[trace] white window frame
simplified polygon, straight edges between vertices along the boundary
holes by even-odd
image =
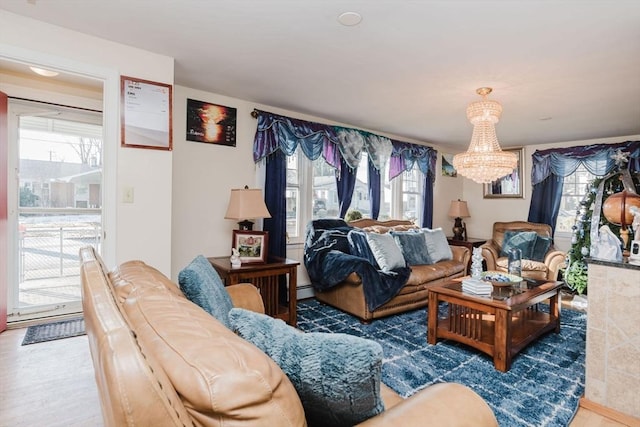
[[[564,206],[565,200],[569,197],[568,195],[565,197],[567,187],[567,179],[575,179],[577,173],[588,173],[592,176],[588,179],[591,181],[597,177],[587,171],[585,167],[581,164],[574,173],[567,176],[563,178],[563,192],[560,204],[560,210]],[[561,218],[558,213],[558,217],[556,221],[555,233],[554,237],[559,238],[570,238],[573,234],[572,230],[565,231],[561,231],[558,227],[558,222]],[[572,197],[577,197],[581,201],[589,190],[587,189],[587,185],[585,182],[582,194],[581,192],[571,196]],[[572,218],[574,223],[570,225],[574,225],[577,213],[575,209],[572,213],[573,214]],[[578,184],[570,183],[570,185],[576,185]]]
[[[307,224],[312,220],[313,212],[313,162],[298,150],[296,152],[297,157],[298,177],[298,186],[299,194],[297,212],[297,236],[289,235],[287,243],[292,245],[299,244],[304,242]],[[404,209],[403,202],[403,176],[402,174],[391,181],[391,218],[403,218]],[[422,209],[422,204],[418,203],[416,215],[417,215],[417,222],[421,220],[423,214]],[[419,193],[420,197],[424,191],[424,182],[419,175],[418,183],[419,187]],[[361,163],[359,167],[367,167],[367,165]],[[387,167],[383,173],[388,174]],[[383,177],[383,181],[387,178]]]

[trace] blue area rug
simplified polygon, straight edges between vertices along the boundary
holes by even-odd
[[[384,354],[381,381],[405,398],[432,384],[443,382],[457,382],[468,386],[484,398],[494,412],[500,425],[505,427],[524,426],[567,426],[573,418],[584,390],[586,319],[586,313],[566,309],[561,312],[561,334],[548,333],[524,349],[513,358],[511,370],[504,373],[495,370],[492,359],[487,355],[467,346],[446,340],[430,346],[426,340],[426,308],[376,320],[368,325],[362,324],[354,317],[314,300],[309,300],[298,303],[298,326],[302,331],[345,333],[375,340],[383,346]]]

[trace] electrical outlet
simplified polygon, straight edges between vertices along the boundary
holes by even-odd
[[[132,187],[125,187],[123,191],[123,203],[133,203],[134,201],[134,188]]]

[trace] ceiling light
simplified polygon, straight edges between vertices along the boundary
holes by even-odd
[[[53,77],[58,75],[59,74],[58,72],[44,69],[35,67],[29,67],[32,71],[42,76],[49,77]]]
[[[512,172],[517,167],[517,156],[513,153],[505,152],[501,150],[495,131],[495,124],[499,121],[502,111],[502,107],[499,102],[486,99],[492,88],[484,87],[475,91],[483,97],[481,101],[472,102],[467,108],[467,117],[474,127],[470,145],[466,152],[454,156],[453,163],[454,167],[458,173],[478,183],[489,183]]]
[[[342,25],[349,26],[353,26],[357,25],[362,21],[362,17],[359,13],[353,12],[345,12],[340,15],[339,14],[338,20]]]

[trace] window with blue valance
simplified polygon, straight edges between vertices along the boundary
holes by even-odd
[[[537,150],[532,156],[532,169],[531,176],[533,189],[528,221],[549,224],[554,231],[562,196],[563,178],[574,173],[581,164],[591,173],[598,176],[605,176],[615,168],[615,162],[613,155],[619,151],[628,154],[628,169],[632,172],[640,172],[640,141],[628,141],[615,144],[597,144],[545,150]]]
[[[357,169],[363,150],[367,153],[372,164],[377,170],[383,170],[386,160],[390,161],[389,179],[393,179],[405,171],[409,170],[416,164],[424,174],[433,181],[435,174],[437,151],[431,147],[392,140],[386,137],[356,129],[329,125],[292,118],[254,109],[254,115],[258,121],[253,150],[254,161],[258,162],[279,149],[288,156],[294,154],[299,145],[306,158],[314,160],[322,156],[326,162],[341,173],[341,161],[351,169]]]
[[[379,175],[389,160],[389,180],[394,178],[416,166],[423,172],[425,179],[423,206],[423,226],[431,226],[432,221],[433,193],[437,155],[437,151],[430,147],[392,140],[386,137],[357,129],[329,125],[297,119],[254,109],[253,116],[258,120],[253,149],[253,157],[255,162],[266,160],[266,178],[265,187],[270,188],[265,193],[266,204],[273,218],[265,223],[265,229],[273,235],[285,235],[286,227],[285,215],[282,210],[285,188],[282,184],[284,171],[282,156],[276,154],[280,152],[286,156],[294,155],[299,146],[302,153],[311,160],[315,160],[322,156],[325,161],[336,170],[336,177],[341,207],[340,214],[343,218],[354,189],[355,175],[364,151],[368,154],[369,163],[370,189],[372,212],[376,217],[380,203],[380,182]],[[277,239],[270,239],[270,253],[277,256],[285,256],[286,247],[282,240],[275,247]]]

